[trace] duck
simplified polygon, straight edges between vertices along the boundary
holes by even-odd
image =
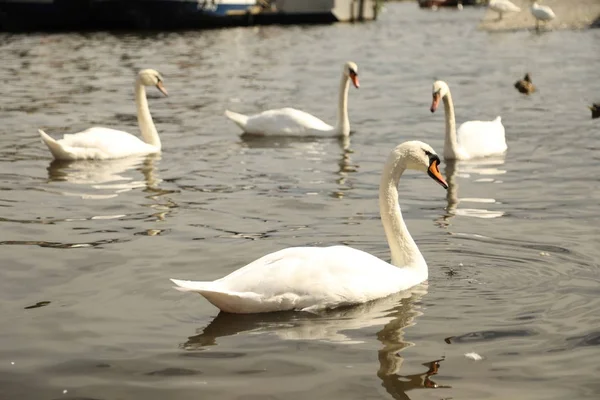
[[[62,139],[56,140],[40,129],[38,131],[43,141],[50,151],[55,160],[102,160],[122,158],[135,155],[144,155],[161,153],[161,142],[149,110],[145,87],[154,85],[163,95],[168,96],[161,74],[152,68],[139,71],[135,83],[135,99],[137,107],[137,117],[142,139],[126,132],[103,127],[93,127],[81,132],[73,134],[65,134]]]
[[[592,119],[600,118],[600,101],[599,103],[595,103],[591,105],[593,106],[589,106],[589,108],[591,111],[592,115]]]
[[[519,80],[515,82],[514,87],[521,93],[529,95],[530,94],[536,91],[536,89],[532,82],[531,78],[529,73],[526,73],[523,79]]]
[[[445,122],[446,128],[444,150],[444,159],[466,160],[504,154],[508,148],[505,139],[505,130],[499,115],[493,121],[482,121],[476,120],[464,122],[459,128],[457,134],[454,107],[449,87],[446,82],[439,80],[434,82],[432,94],[433,98],[430,110],[433,113],[437,110],[440,100],[443,100],[445,112]]]
[[[335,126],[331,126],[320,119],[306,112],[292,108],[272,109],[250,116],[227,110],[224,115],[231,120],[241,128],[244,134],[255,135],[282,136],[304,135],[309,136],[329,135],[347,137],[350,133],[350,125],[347,106],[348,100],[349,83],[352,82],[355,88],[359,89],[358,68],[356,63],[348,61],[343,66],[339,87],[337,122]]]
[[[498,17],[497,21],[503,20],[503,14],[513,12],[520,12],[521,8],[517,6],[509,0],[489,0],[488,7],[489,9],[498,13]]]
[[[384,166],[379,187],[379,203],[381,219],[391,253],[391,262],[387,262],[365,251],[342,245],[326,247],[291,247],[266,255],[215,281],[197,281],[170,279],[180,291],[198,293],[223,312],[243,314],[282,311],[304,311],[311,312],[359,304],[401,292],[424,282],[428,277],[428,267],[422,254],[411,236],[403,219],[398,200],[398,185],[401,177],[406,170],[414,170],[426,173],[446,190],[448,186],[439,170],[440,158],[429,145],[420,141],[409,141],[396,146],[390,153]]]
[[[536,20],[536,30],[540,30],[540,21],[546,23],[556,18],[556,15],[550,7],[541,5],[535,0],[532,0],[532,4],[530,10],[531,13]]]

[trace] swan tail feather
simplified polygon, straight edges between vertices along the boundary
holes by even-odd
[[[59,160],[62,159],[70,159],[70,153],[65,150],[58,142],[43,131],[43,130],[39,129],[38,132],[54,158]]]
[[[248,116],[227,110],[225,112],[225,116],[237,124],[240,128],[245,129],[248,120]]]
[[[185,292],[189,292],[189,291],[202,293],[200,292],[207,290],[211,290],[209,289],[213,284],[213,282],[199,281],[192,281],[173,279],[169,279],[176,285],[174,288],[180,291]]]
[[[197,281],[188,281],[184,280],[170,279],[176,285],[174,289],[184,292],[196,292],[206,298],[209,302],[222,311],[232,313],[246,313],[265,312],[264,303],[255,293],[242,293],[230,291],[219,287],[215,282]]]

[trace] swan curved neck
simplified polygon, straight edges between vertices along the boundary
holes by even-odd
[[[161,142],[157,131],[152,119],[149,109],[144,86],[139,79],[136,81],[135,92],[138,124],[140,129],[142,138],[147,143],[161,150]]]
[[[390,249],[391,255],[391,264],[397,267],[412,269],[416,270],[424,276],[423,280],[427,278],[428,271],[426,263],[416,244],[410,234],[403,219],[398,200],[398,191],[397,186],[402,175],[406,168],[405,162],[392,154],[385,165],[380,185],[379,199],[381,219]]]
[[[452,97],[449,89],[447,93],[443,98],[444,107],[445,111],[445,123],[446,127],[444,149],[444,157],[453,159],[457,158],[458,148],[455,115]]]
[[[350,132],[350,124],[348,114],[348,107],[347,109],[348,97],[349,85],[350,83],[348,77],[344,74],[342,74],[339,87],[338,110],[337,116],[338,120],[335,129],[338,134],[344,136],[349,136]]]

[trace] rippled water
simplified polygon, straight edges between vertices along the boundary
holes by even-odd
[[[364,399],[368,398],[423,399],[596,399],[600,391],[598,362],[600,338],[599,218],[600,190],[599,123],[591,120],[586,104],[597,99],[600,31],[517,32],[489,34],[475,30],[484,10],[429,12],[410,4],[390,4],[376,23],[301,27],[265,27],[147,35],[77,34],[0,36],[2,91],[0,141],[0,320],[0,399]],[[390,148],[407,139],[422,139],[441,152],[443,145],[443,113],[430,115],[431,83],[436,77],[450,82],[459,120],[503,118],[510,148],[505,158],[475,163],[444,164],[452,187],[447,193],[425,176],[407,173],[400,185],[400,199],[406,221],[430,267],[429,283],[394,298],[318,316],[298,313],[252,316],[224,316],[201,297],[172,291],[168,277],[213,280],[264,254],[292,245],[347,243],[385,258],[389,257],[376,202],[380,170]],[[148,66],[162,71],[170,98],[151,90],[149,102],[165,148],[161,157],[107,162],[52,163],[35,130],[40,127],[57,136],[100,124],[137,133],[132,85],[135,72]],[[348,149],[336,139],[240,139],[237,127],[221,115],[225,107],[246,113],[290,104],[334,122],[338,76],[343,60],[358,62],[362,89],[350,91],[350,114],[354,134]],[[511,84],[528,70],[540,91],[529,98],[518,94]],[[463,357],[472,351],[484,358],[477,362]]]

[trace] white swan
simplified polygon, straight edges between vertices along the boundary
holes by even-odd
[[[178,290],[197,292],[222,311],[234,313],[256,313],[289,310],[302,310],[309,311],[362,303],[387,296],[410,288],[428,279],[428,269],[425,261],[404,223],[398,201],[398,183],[404,171],[410,169],[426,172],[446,189],[447,185],[439,170],[439,157],[429,145],[418,141],[410,141],[397,146],[390,154],[383,170],[379,193],[379,201],[381,218],[391,252],[391,264],[363,251],[345,246],[288,248],[265,256],[243,267],[220,279],[210,282],[187,281],[171,279]]]
[[[145,86],[155,86],[166,96],[167,92],[163,85],[163,80],[159,72],[151,69],[139,71],[135,86],[135,93],[138,122],[143,140],[126,132],[102,127],[94,127],[78,133],[64,135],[63,139],[57,140],[52,138],[42,130],[37,130],[55,159],[64,160],[73,160],[92,159],[99,160],[121,158],[133,155],[143,155],[161,152],[161,142],[149,110],[146,95]]]
[[[445,81],[436,81],[433,85],[433,99],[430,110],[433,114],[437,109],[440,99],[443,99],[445,111],[445,122],[446,128],[444,150],[444,157],[447,159],[453,159],[464,160],[494,155],[503,154],[507,149],[505,138],[505,130],[502,124],[500,115],[494,121],[467,121],[460,126],[457,135],[454,108],[449,87]]]
[[[340,82],[337,121],[335,128],[316,117],[303,111],[292,108],[287,108],[268,110],[261,113],[249,116],[226,110],[225,115],[239,126],[245,134],[264,135],[321,135],[325,134],[329,135],[348,136],[350,132],[350,125],[347,107],[348,100],[349,80],[353,83],[355,87],[359,89],[358,70],[357,64],[348,61],[344,66]]]
[[[490,0],[488,4],[488,8],[493,11],[497,12],[499,14],[498,21],[503,19],[503,13],[515,12],[519,12],[522,10],[509,0]]]
[[[557,17],[551,8],[547,6],[539,5],[537,1],[533,0],[532,5],[530,9],[531,13],[536,20],[536,29],[539,30],[539,25],[540,21],[545,22],[551,21]]]

